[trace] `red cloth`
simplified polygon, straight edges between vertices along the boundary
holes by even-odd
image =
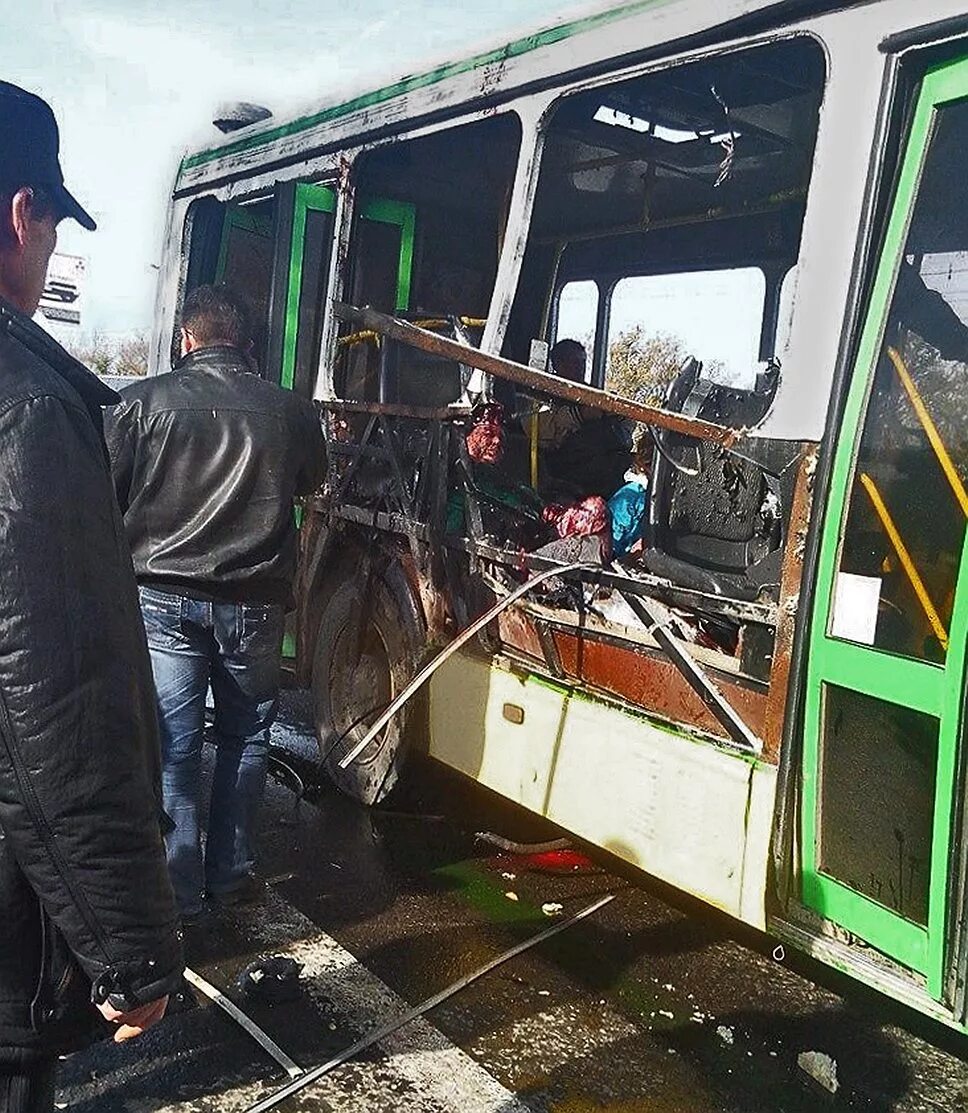
[[[560,538],[588,536],[604,532],[608,527],[609,523],[607,505],[603,497],[595,495],[588,497],[573,505],[567,506],[552,504],[545,507],[542,513],[543,520],[554,528]]]
[[[475,462],[495,465],[499,463],[504,453],[503,407],[495,403],[490,403],[483,406],[474,416],[471,427],[466,436],[466,446],[470,459]]]

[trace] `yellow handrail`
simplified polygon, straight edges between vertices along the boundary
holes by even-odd
[[[885,504],[875,483],[866,473],[860,472],[859,479],[867,493],[915,593],[930,624],[943,649],[947,652],[949,641],[947,632],[916,567]]]
[[[905,390],[953,492],[964,514],[968,519],[968,495],[938,430],[900,354],[895,348],[888,346],[887,353]]]

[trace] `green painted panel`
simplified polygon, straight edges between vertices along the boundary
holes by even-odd
[[[890,953],[900,962],[918,972],[928,973],[928,931],[898,916],[889,909],[878,905],[821,873],[805,875],[803,891],[805,903],[820,914],[837,923],[847,925],[862,921],[877,940],[879,949]]]
[[[968,61],[961,60],[938,67],[926,74],[915,111],[882,252],[872,291],[834,456],[829,499],[826,505],[809,644],[802,787],[802,895],[804,904],[845,927],[909,967],[926,975],[930,994],[940,1000],[943,992],[948,879],[954,792],[968,626],[968,543],[962,554],[950,630],[950,648],[943,666],[891,655],[870,647],[835,639],[829,635],[834,590],[858,445],[926,153],[933,132],[938,106],[968,97]],[[931,840],[930,887],[926,930],[819,871],[817,857],[823,688],[826,682],[934,716],[939,720],[937,760]]]
[[[396,310],[407,311],[410,303],[416,220],[416,208],[410,203],[376,198],[364,200],[361,206],[361,215],[363,219],[400,226],[401,239],[397,279]]]

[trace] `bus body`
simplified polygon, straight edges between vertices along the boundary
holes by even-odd
[[[966,392],[968,317],[968,18],[953,1],[727,0],[712,6],[695,0],[636,0],[291,118],[258,122],[182,159],[170,204],[151,371],[168,370],[178,309],[187,288],[220,279],[242,288],[258,311],[257,355],[265,375],[319,400],[328,427],[329,481],[303,510],[295,635],[297,676],[314,689],[320,742],[337,783],[364,799],[378,800],[397,778],[407,728],[411,746],[647,872],[793,944],[949,1025],[966,1027],[965,649],[968,618]],[[336,761],[435,648],[548,561],[533,558],[536,512],[521,489],[536,486],[545,465],[536,437],[535,397],[564,406],[561,392],[520,387],[547,342],[579,338],[590,353],[585,401],[637,392],[638,413],[656,431],[644,549],[597,573],[564,574],[554,591],[526,593],[435,673],[425,697],[412,701],[347,772]],[[474,402],[499,397],[513,426],[500,478],[475,466],[465,447]],[[644,397],[661,380],[663,399]]]

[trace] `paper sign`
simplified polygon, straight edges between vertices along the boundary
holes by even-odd
[[[839,572],[836,577],[831,636],[866,645],[874,645],[882,582],[881,578]]]

